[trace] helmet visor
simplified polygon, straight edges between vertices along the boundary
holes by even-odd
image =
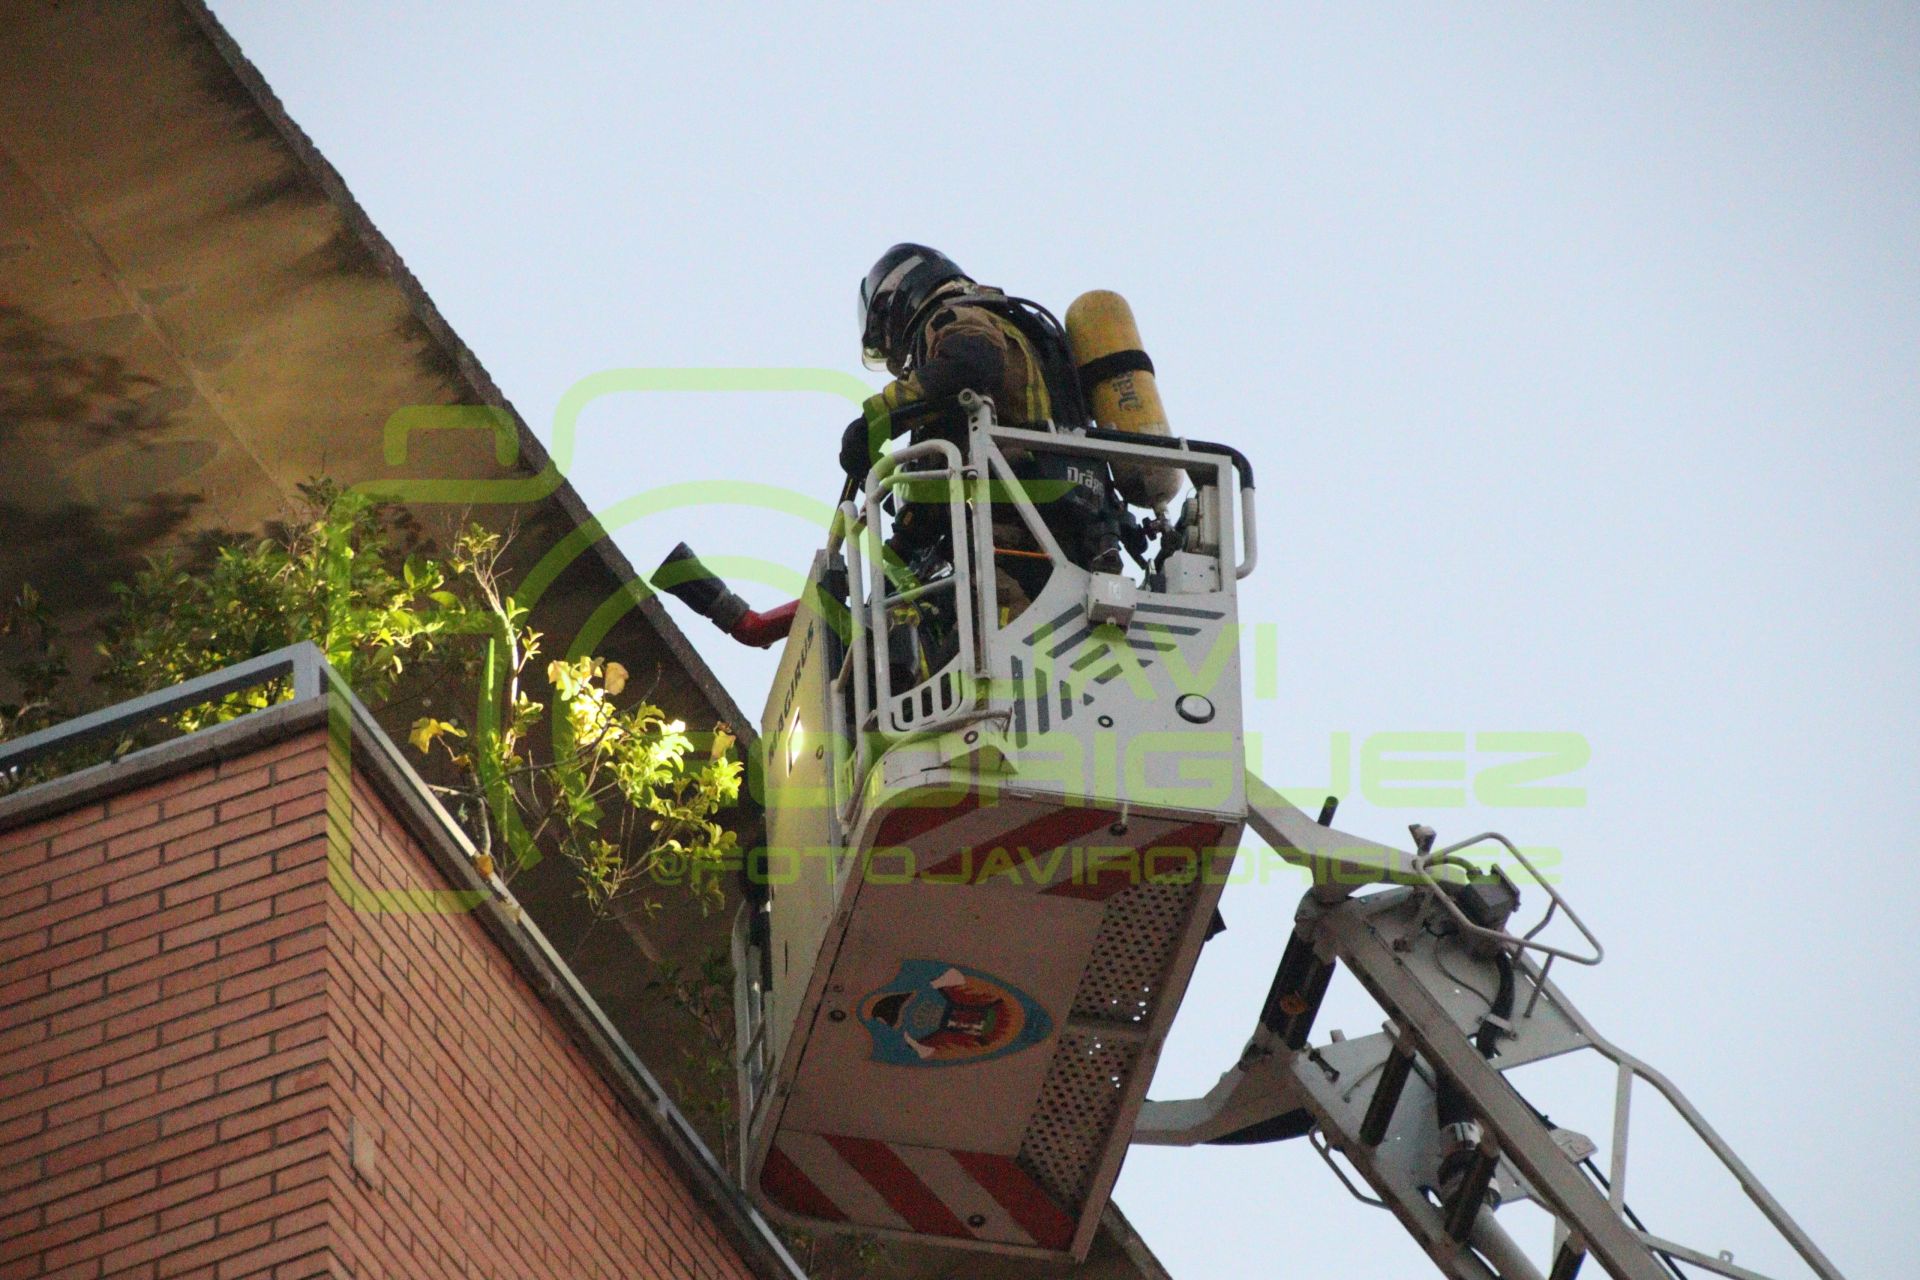
[[[884,338],[880,331],[883,327],[883,314],[875,311],[873,306],[877,282],[870,273],[860,284],[858,300],[857,322],[861,336],[862,362],[866,368],[878,371],[886,368],[887,358],[883,348]]]
[[[928,260],[921,253],[910,253],[882,271],[879,263],[862,282],[859,299],[859,317],[864,362],[871,368],[886,368],[889,346],[896,335],[889,330],[898,326],[891,318],[898,308],[898,293],[911,274]]]

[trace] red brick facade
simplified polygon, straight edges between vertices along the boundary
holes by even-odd
[[[752,1275],[699,1199],[474,914],[356,910],[329,884],[326,738],[314,731],[0,833],[0,1278],[113,1276],[696,1277]],[[362,775],[352,778],[352,874],[379,888],[445,888],[446,877]]]

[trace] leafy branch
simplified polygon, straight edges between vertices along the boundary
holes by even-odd
[[[705,906],[722,900],[721,869],[737,851],[736,837],[718,819],[738,798],[741,769],[725,729],[697,734],[646,699],[623,699],[629,676],[622,664],[591,655],[534,665],[543,640],[505,583],[510,536],[469,524],[444,559],[431,555],[393,508],[320,479],[302,486],[297,513],[259,537],[216,539],[192,562],[161,555],[114,589],[114,609],[101,630],[102,684],[117,699],[148,692],[307,639],[319,646],[332,666],[376,713],[418,703],[408,740],[417,751],[452,765],[453,781],[441,785],[481,847],[486,870],[510,878],[549,851],[567,858],[596,914],[628,902],[655,911],[652,885],[681,883]],[[70,687],[63,643],[30,585],[0,607],[0,635],[10,656],[2,673],[19,696],[0,703],[0,738],[25,733],[75,714],[60,692]],[[290,692],[279,679],[191,708],[172,719],[186,733],[272,705]],[[535,738],[548,724],[551,748],[536,756]],[[472,690],[470,710],[446,691]]]

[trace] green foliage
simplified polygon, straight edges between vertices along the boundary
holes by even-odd
[[[661,961],[648,989],[692,1022],[696,1034],[692,1043],[682,1047],[677,1094],[681,1107],[706,1135],[730,1171],[735,1173],[735,1110],[733,971],[725,951],[710,951],[697,966],[684,966],[668,958]]]
[[[691,1022],[695,1035],[681,1050],[674,1082],[678,1104],[720,1156],[730,1174],[738,1177],[735,1057],[733,1004],[734,973],[723,949],[708,952],[696,966],[662,960],[647,990]],[[878,1240],[862,1234],[812,1233],[788,1227],[780,1234],[808,1276],[821,1280],[854,1280],[872,1274],[885,1258]]]
[[[115,585],[116,611],[105,626],[103,682],[120,698],[159,688],[304,640],[312,640],[360,697],[374,706],[388,701],[410,658],[430,655],[441,636],[463,620],[465,612],[439,565],[419,554],[409,555],[391,515],[372,500],[321,481],[301,486],[302,517],[260,538],[222,540],[200,562],[188,565],[169,555],[152,560],[129,582]],[[274,682],[183,713],[178,726],[189,731],[269,705],[286,695],[281,683]]]
[[[735,835],[713,820],[716,813],[737,800],[741,766],[727,754],[731,738],[715,733],[704,755],[698,753],[685,725],[643,702],[621,712],[612,701],[624,688],[628,677],[622,665],[583,657],[574,663],[551,662],[546,670],[563,716],[564,737],[575,749],[557,758],[550,774],[569,846],[581,850],[577,859],[590,899],[609,902],[640,878],[683,879],[707,900],[717,902],[720,887],[712,873],[737,848]],[[649,836],[644,859],[625,856],[637,824],[644,823]],[[610,823],[603,803],[616,796],[627,802],[619,824]],[[617,840],[606,835],[611,826],[620,832]]]
[[[814,1280],[855,1280],[872,1274],[888,1256],[880,1243],[872,1235],[810,1232],[794,1227],[782,1227],[780,1233],[785,1244],[805,1273]]]
[[[0,741],[23,736],[70,719],[79,709],[69,703],[70,674],[59,631],[38,592],[25,583],[11,598],[0,598],[0,684]],[[124,749],[129,743],[85,744],[0,772],[0,796],[28,787]]]
[[[116,700],[151,691],[308,639],[377,714],[452,688],[472,693],[472,714],[456,710],[416,718],[407,739],[422,756],[437,755],[456,780],[434,789],[453,799],[489,864],[508,878],[547,851],[568,858],[596,912],[628,899],[646,911],[657,907],[648,885],[681,882],[705,905],[720,901],[720,868],[737,843],[716,817],[737,802],[741,769],[724,731],[698,737],[645,699],[619,701],[629,679],[623,666],[591,656],[549,663],[544,671],[555,709],[549,751],[537,754],[534,741],[548,711],[526,678],[542,639],[504,585],[502,563],[510,539],[474,525],[459,533],[444,561],[426,553],[390,507],[319,480],[300,487],[301,510],[262,537],[218,539],[191,563],[162,556],[115,589],[115,610],[102,629],[103,683]],[[0,738],[26,733],[74,714],[55,692],[70,685],[57,635],[31,586],[0,609],[7,683],[25,692],[0,704]],[[188,732],[271,705],[288,694],[277,680],[180,713],[174,727]]]
[[[574,866],[585,895],[597,913],[629,900],[648,912],[659,905],[649,886],[680,883],[705,906],[718,906],[723,893],[720,872],[738,844],[714,816],[737,802],[742,767],[731,751],[732,737],[717,729],[698,744],[685,725],[644,699],[622,709],[615,700],[627,690],[628,672],[621,664],[592,657],[548,662],[544,672],[554,703],[550,755],[537,756],[532,738],[547,709],[528,689],[528,677],[543,637],[527,625],[527,610],[505,591],[500,567],[507,540],[475,526],[456,539],[450,565],[469,602],[469,629],[486,635],[482,695],[472,724],[457,718],[422,717],[414,722],[408,740],[425,754],[438,745],[469,778],[466,786],[446,789],[464,804],[487,812],[486,857],[510,877],[543,850],[556,851]]]
[[[73,714],[61,696],[70,675],[57,630],[43,601],[31,584],[24,584],[12,598],[0,600],[0,642],[5,644],[4,677],[14,696],[0,699],[0,740],[21,736],[59,722]]]

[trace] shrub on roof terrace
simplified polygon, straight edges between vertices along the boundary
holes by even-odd
[[[303,640],[313,641],[357,695],[388,724],[411,718],[408,739],[480,850],[483,874],[515,875],[546,853],[566,857],[596,913],[624,905],[654,910],[663,884],[686,886],[706,904],[719,901],[721,868],[735,851],[735,836],[717,820],[738,798],[741,767],[722,728],[696,733],[633,690],[625,667],[595,656],[536,665],[542,641],[508,587],[502,566],[511,537],[470,524],[452,538],[450,552],[437,556],[398,510],[323,480],[301,486],[298,510],[262,535],[213,537],[191,557],[159,556],[114,590],[113,607],[100,629],[101,683],[115,700],[152,691]],[[76,713],[62,646],[30,585],[0,606],[0,635],[12,653],[6,674],[18,695],[0,702],[0,738],[21,735]],[[188,732],[263,708],[287,696],[284,682],[270,682],[179,713],[173,727]]]

